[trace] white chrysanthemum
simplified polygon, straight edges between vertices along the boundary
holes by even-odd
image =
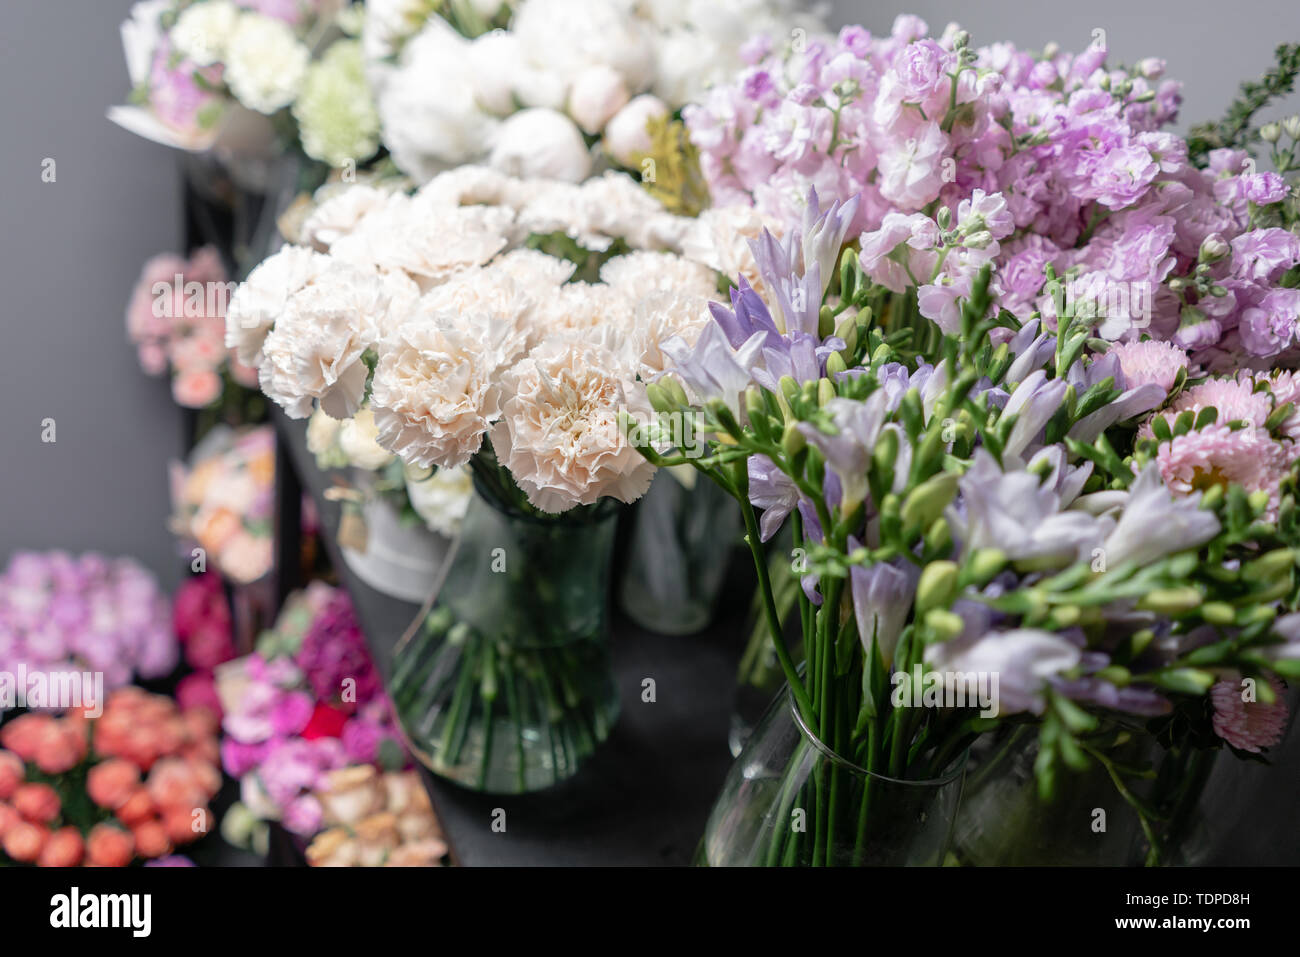
[[[366,185],[354,185],[330,197],[316,207],[303,223],[300,232],[301,240],[325,251],[340,238],[351,233],[369,213],[383,206],[392,192]]]
[[[601,347],[578,338],[557,338],[544,343],[508,371],[503,378],[506,399],[500,420],[492,430],[492,449],[536,508],[549,513],[561,513],[577,505],[593,504],[605,495],[630,504],[644,494],[656,469],[623,437],[619,422],[620,409],[639,417],[646,413],[616,356]]]
[[[362,356],[373,344],[389,306],[389,296],[378,274],[337,264],[332,269],[290,297],[263,345],[264,361],[258,372],[263,392],[283,407],[290,417],[303,418],[311,414],[314,399],[327,414],[339,419],[352,417],[360,406],[369,372]]]
[[[284,22],[247,11],[241,15],[227,45],[223,78],[234,96],[247,108],[268,115],[290,104],[297,94],[310,61],[310,53]]]
[[[514,323],[448,312],[432,314],[422,312],[390,332],[380,343],[371,394],[380,444],[399,455],[408,465],[454,467],[465,464],[480,447],[485,433],[500,414],[500,373],[517,347]]]
[[[240,10],[228,0],[209,0],[187,7],[179,16],[170,33],[170,38],[176,51],[199,67],[206,67],[225,59],[227,46],[236,28],[240,15]]]
[[[369,408],[359,408],[352,418],[343,421],[339,429],[337,440],[339,448],[350,466],[369,471],[376,471],[387,465],[394,457],[392,453],[378,444],[376,440],[378,432],[373,411]]]
[[[431,477],[418,481],[408,477],[406,489],[412,507],[429,528],[449,538],[454,537],[458,532],[473,495],[473,484],[470,471],[466,468],[445,468],[435,470]]]
[[[716,273],[708,267],[668,252],[638,250],[609,260],[601,267],[600,278],[605,283],[615,287],[631,300],[639,300],[655,292],[674,291],[699,297],[709,297],[717,288]]]
[[[439,282],[464,269],[488,262],[507,245],[514,231],[512,211],[503,207],[467,206],[447,210],[432,217],[411,197],[396,193],[365,217],[353,232],[335,242],[331,248],[331,255],[343,261],[390,270],[402,270],[425,284]]]
[[[227,305],[225,346],[235,349],[240,363],[252,367],[260,365],[263,342],[268,332],[284,309],[288,298],[312,281],[325,273],[332,265],[330,258],[308,248],[300,246],[285,246],[258,265],[240,285]]]
[[[468,42],[439,17],[432,18],[418,36],[406,43],[399,62],[378,94],[378,104],[383,130],[383,138],[400,170],[418,181],[425,182],[442,170],[486,155],[491,137],[499,121],[481,108],[476,98]]]
[[[744,276],[754,288],[761,291],[763,287],[756,261],[749,243],[759,238],[764,227],[762,219],[751,206],[735,205],[705,209],[684,234],[681,244],[681,254],[692,261],[701,263],[715,270],[734,283],[738,276]]]

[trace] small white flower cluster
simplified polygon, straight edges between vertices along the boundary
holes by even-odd
[[[181,12],[171,32],[171,39],[178,53],[200,66],[224,63],[223,80],[244,107],[269,115],[290,104],[295,98],[311,58],[310,52],[285,22],[253,11],[242,10],[229,0],[208,0],[192,5]]]
[[[708,301],[716,296],[717,275],[711,267],[678,255],[686,242],[700,246],[698,222],[670,214],[629,177],[613,172],[580,185],[548,180],[519,180],[486,167],[466,166],[440,175],[412,195],[358,184],[325,200],[302,225],[300,246],[286,246],[255,269],[227,307],[227,342],[258,369],[263,391],[294,417],[309,416],[316,405],[335,420],[356,416],[368,391],[374,441],[412,466],[453,468],[467,463],[488,437],[497,458],[536,507],[554,514],[608,495],[629,503],[644,493],[654,469],[620,433],[621,410],[641,421],[650,414],[643,383],[663,370],[662,342],[675,335],[693,343],[709,319]],[[598,282],[571,281],[576,265],[526,246],[530,237],[552,237],[561,232],[588,251],[608,251],[616,241],[632,251],[604,260]]]
[[[432,10],[428,0],[372,0],[367,4],[364,42],[383,127],[383,138],[399,168],[421,182],[457,164],[486,160],[494,167],[511,175],[581,181],[591,173],[594,161],[584,136],[600,138],[603,152],[626,167],[648,148],[647,123],[695,99],[708,86],[741,66],[740,41],[759,33],[780,41],[821,25],[814,17],[798,12],[795,0],[714,0],[708,4],[663,0],[634,3],[629,0],[473,0],[471,4],[486,21],[511,7],[510,27],[467,38]]]

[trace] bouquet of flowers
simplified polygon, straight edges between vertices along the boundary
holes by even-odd
[[[511,175],[579,182],[591,174],[595,161],[589,146],[599,143],[600,153],[625,166],[636,165],[651,146],[647,123],[666,120],[672,112],[742,63],[738,40],[758,31],[781,37],[820,26],[816,17],[799,12],[793,0],[729,0],[700,5],[670,2],[632,3],[627,0],[469,0],[442,4],[418,0],[373,0],[367,4],[363,41],[382,125],[382,138],[399,168],[420,183],[458,164],[483,161]]]
[[[205,571],[210,560],[226,579],[245,585],[263,578],[273,565],[272,521],[274,469],[274,433],[269,425],[237,431],[225,428],[214,429],[193,451],[190,465],[171,464],[171,490],[173,503],[172,532],[184,541],[196,543],[197,570]]]
[[[132,87],[129,105],[110,108],[109,118],[126,129],[160,143],[194,152],[215,151],[237,157],[266,158],[271,152],[276,131],[314,160],[336,167],[367,162],[379,150],[379,119],[367,85],[360,39],[360,7],[340,0],[141,0],[121,30]]]
[[[641,379],[663,368],[659,343],[674,333],[692,340],[706,321],[705,306],[717,289],[713,270],[678,254],[696,223],[671,213],[627,176],[613,172],[579,185],[549,180],[522,180],[482,167],[464,167],[435,178],[411,196],[360,185],[330,198],[302,225],[303,245],[286,246],[254,270],[227,312],[227,341],[259,369],[263,390],[294,418],[320,410],[335,420],[354,420],[378,445],[410,468],[452,470],[468,464],[488,505],[467,515],[459,552],[441,588],[445,606],[403,651],[394,676],[395,703],[430,764],[481,786],[500,772],[492,747],[508,749],[513,768],[495,787],[519,790],[568,775],[608,732],[615,693],[606,667],[603,575],[612,541],[606,498],[631,503],[644,493],[655,470],[618,433],[619,409],[648,409]],[[492,714],[497,687],[512,687],[514,717]],[[551,743],[527,730],[534,726],[556,730]],[[545,768],[535,768],[529,752],[545,750]]]
[[[1300,675],[1300,616],[1296,615],[1295,389],[1290,370],[1300,309],[1300,241],[1286,225],[1293,190],[1280,175],[1256,172],[1242,151],[1208,150],[1205,168],[1192,163],[1187,142],[1164,130],[1178,97],[1152,60],[1130,70],[1107,69],[1104,48],[1034,57],[1005,45],[976,50],[956,27],[932,40],[921,22],[904,16],[886,39],[856,28],[770,54],[687,118],[704,154],[714,193],[758,204],[782,226],[753,243],[758,283],[743,275],[694,343],[666,341],[667,373],[647,390],[658,422],[631,433],[656,465],[693,465],[735,497],[742,507],[773,640],[790,688],[791,710],[778,706],[741,756],[710,822],[702,852],[710,863],[818,864],[941,860],[946,828],[916,823],[951,817],[963,754],[998,722],[1030,722],[1039,729],[1038,785],[1049,796],[1068,770],[1100,764],[1139,814],[1154,861],[1173,838],[1133,784],[1151,773],[1114,756],[1134,734],[1158,741],[1176,756],[1215,740],[1252,752],[1279,740],[1279,679]],[[785,647],[760,542],[792,522],[805,663],[801,670]],[[812,183],[801,211],[788,202]]]
[[[327,773],[322,787],[314,793],[324,809],[324,822],[328,827],[316,835],[305,852],[311,866],[440,866],[449,852],[426,792],[416,771],[392,771],[381,773],[372,765],[356,765]]]
[[[226,831],[235,843],[246,843],[258,822],[279,821],[290,832],[309,839],[324,823],[322,802],[311,792],[324,785],[326,773],[352,765],[379,762],[399,768],[405,761],[389,716],[389,706],[345,593],[318,582],[287,602],[275,629],[262,636],[258,652],[217,667],[217,688],[224,710],[221,755],[226,772],[241,780],[241,807],[226,819]]]
[[[218,253],[211,247],[203,247],[187,260],[176,255],[159,255],[147,261],[127,306],[126,322],[129,339],[137,349],[141,368],[149,375],[159,376],[170,371],[174,401],[185,408],[204,409],[220,402],[226,417],[246,422],[257,412],[248,409],[250,388],[258,399],[256,371],[239,363],[224,345],[224,320],[227,297],[236,284],[229,283]]]
[[[171,630],[169,603],[152,575],[133,560],[88,553],[76,557],[57,552],[15,552],[0,577],[0,671],[9,676],[7,688],[0,690],[0,708],[102,707],[102,693],[130,683],[135,677],[158,678],[170,674],[178,662],[178,646]],[[58,701],[59,690],[80,687],[80,701]],[[67,685],[60,677],[77,678],[76,684]]]
[[[175,848],[192,843],[211,830],[209,802],[222,785],[217,763],[216,716],[203,707],[180,711],[172,700],[130,686],[110,693],[100,716],[91,720],[80,711],[69,711],[61,717],[29,711],[0,727],[0,843],[9,860],[46,866],[125,866],[137,859],[167,859]]]

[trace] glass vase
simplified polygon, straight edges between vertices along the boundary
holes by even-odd
[[[965,764],[964,755],[935,780],[904,780],[873,773],[834,753],[805,726],[789,693],[779,695],[749,738],[732,767],[710,815],[695,863],[707,866],[933,866],[943,864],[960,798]]]
[[[733,545],[739,541],[742,519],[733,499],[712,481],[700,478],[689,488],[670,471],[661,469],[637,507],[626,567],[620,590],[621,607],[637,625],[659,634],[682,635],[700,631],[710,624],[717,598],[726,576]]]
[[[424,624],[395,648],[389,688],[400,726],[415,755],[435,773],[471,789],[494,793],[522,793],[546,788],[573,776],[609,734],[620,708],[608,650],[608,577],[615,529],[616,507],[603,505],[558,517],[541,517],[514,510],[478,486],[438,593],[437,602]]]
[[[1141,862],[1138,849],[1143,836],[1138,814],[1119,794],[1107,770],[1094,760],[1086,770],[1062,770],[1054,800],[1044,801],[1039,794],[1034,765],[1039,752],[1036,726],[1008,726],[973,754],[955,830],[952,855],[955,864],[982,866],[1130,866]],[[1108,754],[1114,760],[1137,765],[1144,757],[1141,739],[1133,739]]]

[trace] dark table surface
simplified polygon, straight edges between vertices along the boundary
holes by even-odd
[[[612,654],[623,707],[612,735],[574,778],[546,791],[517,796],[485,795],[459,787],[425,772],[427,787],[457,862],[463,865],[683,865],[690,862],[712,805],[732,760],[727,744],[737,661],[743,645],[743,621],[752,569],[733,560],[718,620],[701,634],[675,637],[651,633],[616,613],[612,629]],[[386,672],[393,647],[420,611],[419,606],[383,595],[359,580],[341,559],[336,539],[341,507],[323,496],[333,480],[318,470],[305,444],[305,423],[288,419],[276,409],[273,417],[284,453],[319,513],[323,545],[341,582],[349,592],[380,667]],[[654,678],[655,701],[642,702],[642,681]],[[504,810],[504,831],[492,829]]]

